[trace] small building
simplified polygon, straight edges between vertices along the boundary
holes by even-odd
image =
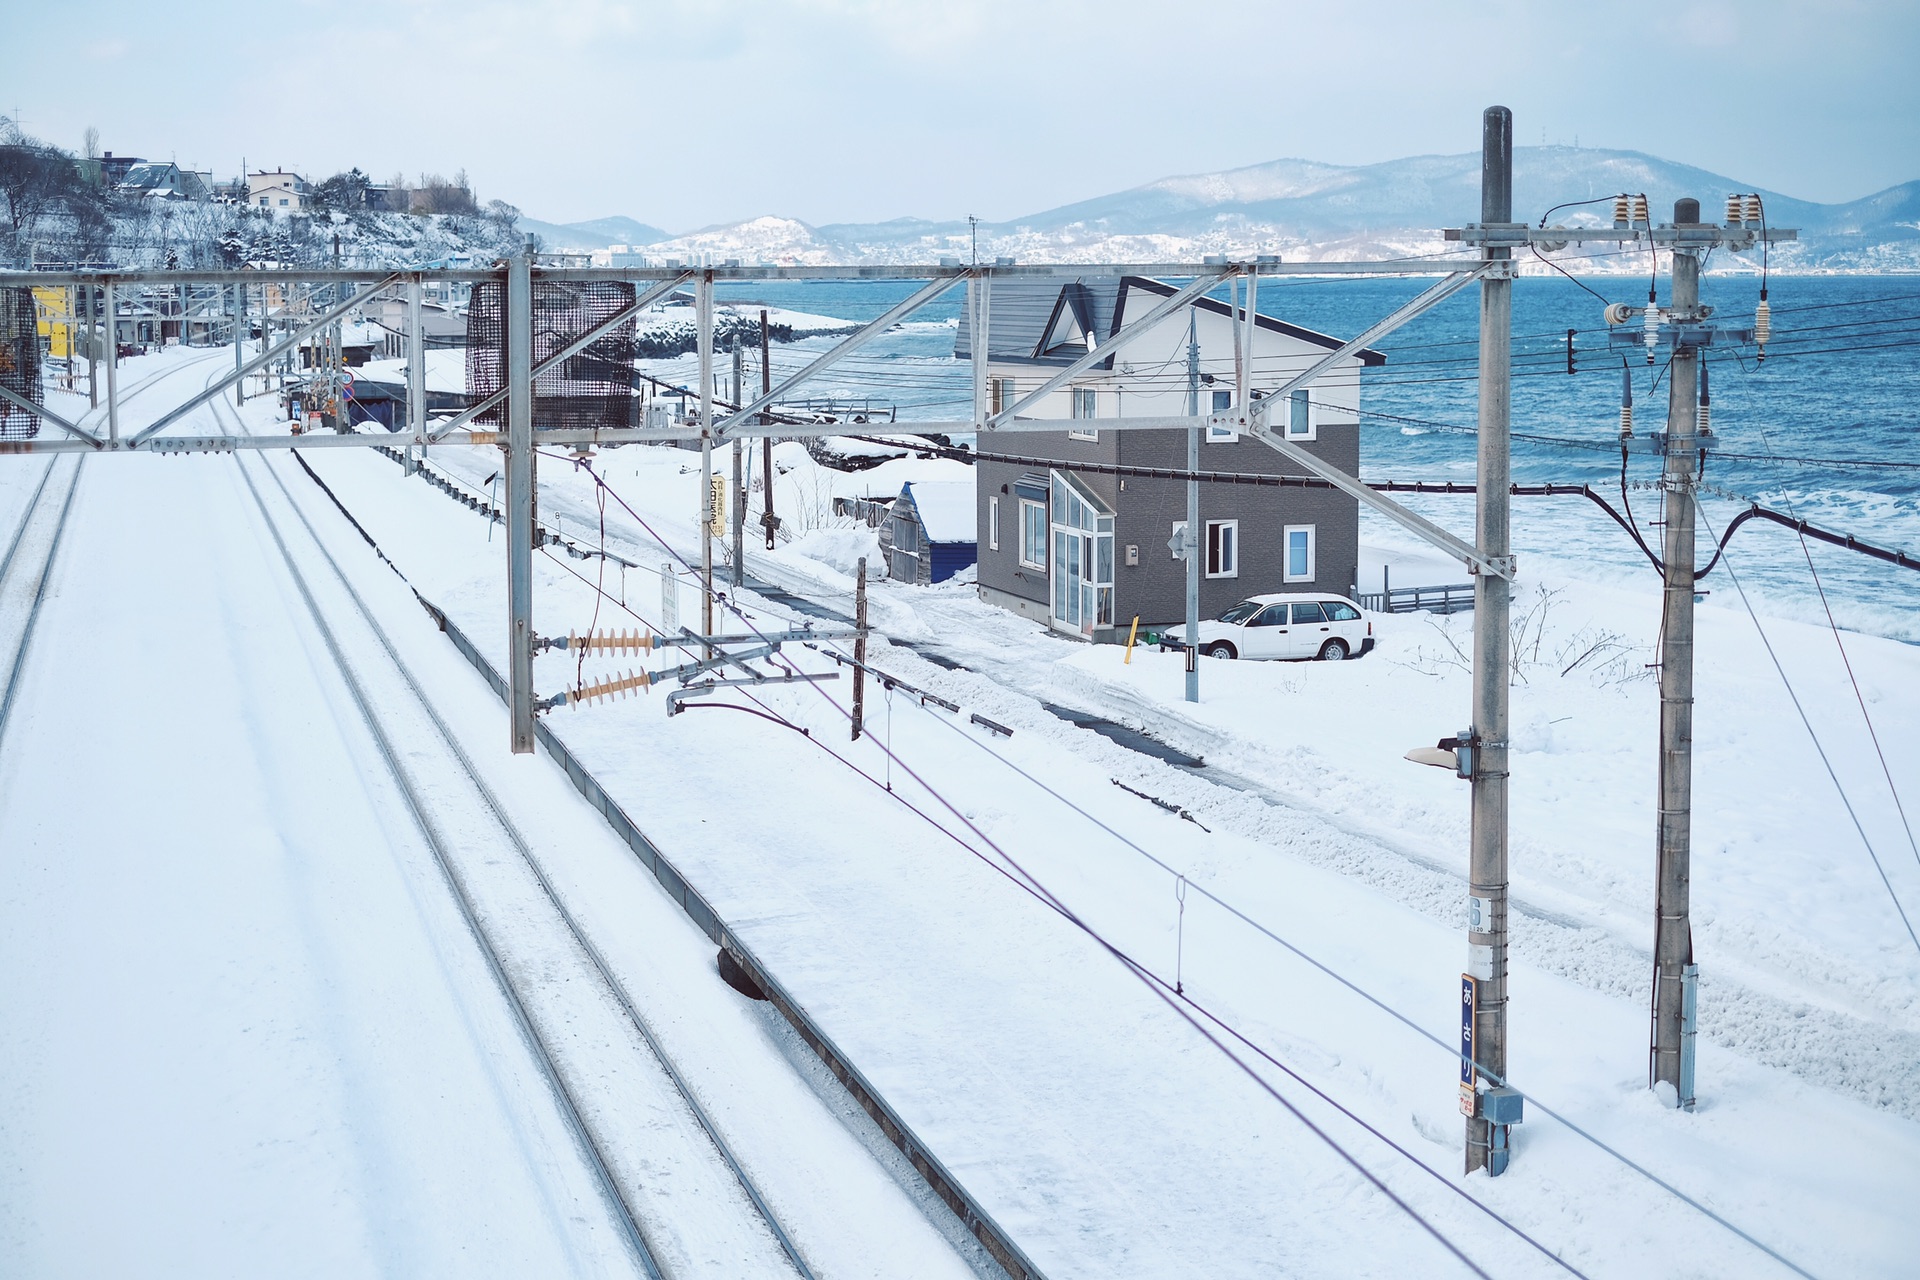
[[[276,211],[298,212],[306,209],[310,190],[306,181],[295,172],[277,171],[258,171],[247,175],[247,201],[250,206]]]
[[[976,563],[977,547],[975,485],[970,481],[926,481],[905,483],[880,527],[880,541],[889,579],[923,585],[942,582]]]
[[[1021,414],[1058,422],[1060,430],[1005,432],[981,440],[977,470],[978,588],[981,598],[1071,635],[1102,642],[1121,638],[1135,616],[1145,628],[1172,625],[1184,617],[1186,566],[1170,545],[1186,538],[1186,481],[1168,476],[1187,467],[1187,429],[1103,430],[1103,420],[1230,412],[1234,407],[1237,314],[1224,301],[1202,296]],[[1353,592],[1358,571],[1358,503],[1339,491],[1283,482],[1307,474],[1277,452],[1226,427],[1203,433],[1201,469],[1275,481],[1201,484],[1201,527],[1191,541],[1201,561],[1200,610],[1209,619],[1252,594],[1289,591]],[[1175,292],[1174,285],[1130,275],[1119,279],[995,281],[987,355],[993,412],[1003,411]],[[1343,359],[1269,413],[1271,431],[1350,474],[1358,473],[1360,374],[1386,358],[1365,348]],[[1251,397],[1261,399],[1342,344],[1338,339],[1259,313],[1252,336]],[[969,320],[963,315],[955,340],[956,357],[972,358]]]
[[[113,152],[107,150],[97,161],[103,184],[112,187],[117,187],[133,168],[147,163],[143,158],[128,156],[115,156]]]
[[[120,194],[141,197],[194,200],[204,200],[209,192],[200,175],[190,170],[184,170],[172,162],[143,162],[130,167],[115,188]]]

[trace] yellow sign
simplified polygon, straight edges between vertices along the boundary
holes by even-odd
[[[50,357],[64,359],[73,355],[75,350],[73,301],[71,290],[64,286],[34,286],[32,290],[36,306],[38,335],[48,340]]]

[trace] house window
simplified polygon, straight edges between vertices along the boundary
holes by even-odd
[[[1238,520],[1207,521],[1206,576],[1210,578],[1233,578],[1238,576]]]
[[[988,538],[990,550],[998,550],[1000,541],[1000,510],[999,497],[997,495],[989,497],[988,521]]]
[[[1057,471],[1049,474],[1052,497],[1051,530],[1053,549],[1050,577],[1052,602],[1051,621],[1055,627],[1090,637],[1096,629],[1114,625],[1114,515],[1099,498],[1072,478]]]
[[[278,203],[282,207],[286,207],[288,204],[288,198],[281,198]]]
[[[991,413],[998,414],[1008,411],[1016,402],[1016,390],[1014,378],[994,378],[990,380],[991,398]]]
[[[1237,441],[1239,433],[1233,426],[1217,425],[1208,425],[1206,439],[1210,443]],[[1212,402],[1211,413],[1218,414],[1229,412],[1232,408],[1232,392],[1217,390],[1212,393]]]
[[[1283,537],[1285,551],[1284,582],[1309,582],[1315,578],[1315,525],[1290,525],[1284,527]]]
[[[266,196],[262,196],[258,198],[258,203],[262,206],[267,206],[269,203],[269,198]]]
[[[1071,417],[1077,420],[1090,420],[1098,417],[1098,393],[1096,389],[1076,387],[1071,389]],[[1068,431],[1070,438],[1086,440],[1098,440],[1098,429],[1084,429]]]
[[[1018,557],[1022,567],[1045,571],[1046,566],[1046,554],[1048,531],[1047,507],[1042,503],[1021,499],[1020,504],[1020,541]]]
[[[1301,388],[1292,392],[1289,399],[1286,435],[1291,440],[1316,440],[1317,408],[1311,400],[1307,389]]]

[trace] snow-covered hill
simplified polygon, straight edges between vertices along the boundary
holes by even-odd
[[[1384,258],[1444,249],[1438,229],[1478,218],[1479,156],[1467,152],[1347,167],[1289,158],[1223,172],[1169,177],[1134,188],[979,228],[979,253],[1031,261],[1189,260],[1208,253],[1277,252],[1292,260]],[[663,257],[701,254],[788,263],[909,262],[972,254],[972,230],[965,221],[897,220],[813,226],[790,218],[764,216],[667,238],[648,248]],[[1754,191],[1753,183],[1634,151],[1550,146],[1516,149],[1515,216],[1536,222],[1561,202],[1591,200],[1623,191],[1648,194],[1658,219],[1669,218],[1673,200],[1690,195],[1700,199],[1707,218],[1717,217],[1725,193]],[[1824,205],[1762,190],[1770,222],[1801,229],[1801,242],[1777,252],[1773,264],[1787,270],[1920,271],[1920,180],[1853,201]],[[1591,224],[1611,216],[1606,205],[1559,210],[1555,221]],[[1586,269],[1641,272],[1645,264],[1633,257],[1593,259]]]

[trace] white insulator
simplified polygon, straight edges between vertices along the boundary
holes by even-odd
[[[1770,303],[1763,298],[1758,304],[1756,311],[1754,331],[1755,343],[1763,350],[1770,338]]]
[[[1621,405],[1620,414],[1620,437],[1623,441],[1633,438],[1632,424],[1633,420],[1633,405]]]
[[[1650,225],[1648,198],[1643,194],[1634,196],[1632,200],[1632,219],[1633,223]]]
[[[1726,205],[1725,224],[1730,228],[1739,227],[1743,221],[1744,197],[1739,194],[1729,194],[1726,198]]]
[[[1624,303],[1609,303],[1604,310],[1604,315],[1606,323],[1611,326],[1625,325],[1632,317],[1633,308],[1629,305]]]
[[[1643,316],[1643,341],[1645,346],[1647,363],[1651,365],[1655,362],[1655,352],[1658,344],[1660,315],[1659,308],[1650,304],[1645,310]]]
[[[1711,410],[1710,405],[1703,403],[1697,406],[1697,434],[1701,436],[1708,436],[1712,435],[1711,426]]]
[[[1763,206],[1761,197],[1757,194],[1748,194],[1745,198],[1745,219],[1748,224],[1758,226],[1763,221]]]
[[[1629,196],[1619,195],[1613,199],[1613,220],[1617,227],[1624,227],[1629,224],[1631,203]]]

